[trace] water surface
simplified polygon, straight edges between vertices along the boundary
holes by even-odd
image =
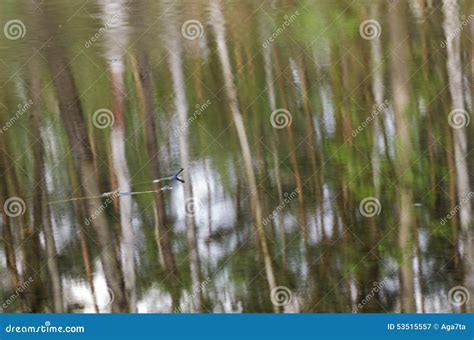
[[[0,149],[2,245],[0,249],[3,312],[457,312],[472,311],[474,279],[472,238],[473,138],[472,110],[474,25],[470,1],[435,2],[395,1],[228,1],[47,0],[41,1],[4,1],[0,6],[0,21],[5,31],[0,38]],[[178,180],[152,181],[173,175],[184,167]]]

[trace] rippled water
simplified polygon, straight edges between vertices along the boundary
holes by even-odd
[[[4,27],[0,40],[0,148],[2,245],[0,249],[3,311],[13,312],[472,312],[473,267],[472,248],[473,129],[472,116],[474,23],[471,2],[436,3],[423,6],[408,1],[370,2],[328,1],[220,1],[48,0],[40,1],[5,1],[0,4],[0,22]],[[171,177],[183,168],[178,181]]]

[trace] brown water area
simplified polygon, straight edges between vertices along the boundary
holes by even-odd
[[[74,312],[79,313],[137,312],[142,313],[313,313],[474,312],[473,202],[474,198],[474,123],[472,117],[474,86],[474,2],[458,0],[367,1],[317,0],[204,0],[200,1],[142,0],[21,0],[0,2],[0,300],[2,313]]]

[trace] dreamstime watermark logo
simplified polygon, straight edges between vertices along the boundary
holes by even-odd
[[[204,104],[196,104],[195,106],[195,110],[192,115],[188,118],[184,125],[185,126],[180,126],[174,130],[174,136],[177,137],[187,128],[191,125],[190,124],[196,120],[212,103],[212,101],[208,99]]]
[[[7,199],[4,203],[4,211],[7,216],[12,217],[18,217],[24,214],[26,210],[26,206],[25,202],[22,198],[18,197],[14,196],[16,197],[11,197]]]
[[[455,109],[450,112],[448,116],[448,123],[452,128],[457,129],[463,128],[468,126],[470,122],[470,116],[468,112],[462,109]]]
[[[468,303],[470,299],[470,294],[467,288],[463,286],[455,286],[450,289],[448,293],[448,299],[451,304],[458,307]]]
[[[272,289],[270,295],[270,299],[273,305],[278,306],[278,307],[287,305],[291,303],[293,298],[293,296],[292,292],[288,287],[284,286],[277,286]]]
[[[464,27],[465,27],[474,19],[474,15],[472,14],[465,19],[464,19],[458,27],[446,37],[446,39],[441,42],[440,45],[441,48],[445,48],[448,44],[450,42],[458,35],[463,31]]]
[[[191,19],[184,22],[181,28],[181,33],[184,38],[188,40],[193,40],[202,38],[204,34],[204,29],[202,24],[199,20],[193,19]]]
[[[352,135],[354,138],[370,123],[375,119],[378,115],[386,110],[389,104],[388,100],[385,100],[382,104],[376,105],[375,104],[374,108],[371,113],[357,128],[352,131]]]
[[[38,325],[18,326],[10,324],[5,327],[5,332],[8,333],[18,334],[49,333],[85,333],[85,326],[53,326],[50,321],[45,321],[43,325]]]
[[[104,202],[104,203],[100,205],[100,207],[93,212],[90,217],[86,218],[85,219],[85,223],[86,225],[90,225],[99,215],[103,213],[103,212],[116,198],[120,196],[120,190],[116,190],[116,191],[110,193],[106,193],[101,196],[107,197]]]
[[[352,313],[356,313],[372,300],[373,297],[384,287],[386,283],[385,279],[380,282],[375,281],[373,282],[373,286],[367,295],[363,298],[361,302],[352,307]]]
[[[270,120],[271,124],[274,128],[281,129],[290,126],[292,122],[292,115],[290,111],[286,109],[281,108],[275,110],[271,113]]]
[[[366,40],[372,40],[377,38],[380,37],[382,29],[381,28],[380,24],[377,20],[371,19],[362,22],[359,27],[359,33],[362,38]]]
[[[285,197],[277,207],[273,210],[271,214],[266,217],[263,221],[263,225],[265,226],[266,225],[277,216],[279,212],[285,208],[287,204],[289,204],[299,193],[299,189],[296,189],[289,194],[285,193]]]
[[[28,280],[24,281],[15,291],[14,293],[9,296],[1,306],[2,310],[6,310],[20,295],[24,291],[33,283],[34,279],[31,277],[29,277]]]
[[[104,308],[112,304],[113,303],[115,299],[115,295],[113,291],[110,287],[107,286],[107,294],[104,300],[99,303],[100,308]]]
[[[200,211],[201,207],[201,201],[192,197],[185,199],[185,214],[189,216],[193,216]]]
[[[274,42],[276,38],[288,28],[296,19],[300,14],[300,13],[297,9],[294,13],[289,16],[287,15],[284,16],[284,22],[262,43],[262,47],[264,48],[268,48],[272,42]]]
[[[184,298],[183,307],[180,306],[174,309],[173,312],[176,313],[181,313],[183,309],[184,306],[190,305],[196,297],[196,296],[202,292],[203,292],[206,287],[211,281],[212,280],[208,277],[207,279],[197,285],[193,291],[193,293],[188,295]]]
[[[4,34],[7,39],[12,40],[16,40],[20,39],[24,37],[26,33],[26,27],[24,23],[20,20],[16,19],[14,19],[5,23],[4,28]]]
[[[93,114],[92,121],[94,126],[100,129],[104,129],[109,127],[113,125],[115,120],[115,118],[113,112],[108,109],[104,108],[103,108],[96,110]]]
[[[366,217],[373,217],[380,214],[382,207],[380,202],[377,198],[373,197],[366,197],[360,202],[359,206],[359,210],[362,215]]]
[[[7,131],[10,127],[14,125],[19,118],[30,109],[34,102],[30,99],[26,103],[22,104],[18,104],[18,109],[15,113],[15,115],[8,120],[0,129],[0,133],[2,134]]]
[[[98,41],[104,33],[115,27],[120,24],[120,17],[124,15],[125,11],[129,8],[126,5],[124,8],[119,10],[112,15],[108,17],[106,17],[104,21],[104,25],[93,35],[87,40],[85,41],[84,46],[86,49],[90,48],[93,44],[94,43]]]
[[[474,196],[474,192],[471,191],[464,197],[460,200],[459,204],[454,207],[446,216],[441,219],[441,225],[444,225],[455,216],[458,214],[462,206],[470,201]]]

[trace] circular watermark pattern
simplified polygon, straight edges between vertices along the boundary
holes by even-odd
[[[377,198],[373,197],[366,197],[360,202],[359,206],[359,210],[362,215],[366,217],[373,217],[380,214],[382,207],[380,202]]]
[[[5,23],[4,28],[4,34],[7,39],[12,40],[16,40],[20,39],[24,37],[26,33],[26,27],[24,23],[20,20],[16,19],[14,19]]]
[[[463,286],[455,286],[450,289],[448,293],[448,299],[451,304],[458,307],[468,303],[470,299],[470,294],[467,288]]]
[[[448,122],[451,127],[455,129],[459,129],[468,126],[470,122],[470,116],[468,112],[464,110],[460,109],[455,109],[450,112],[448,116]]]
[[[271,124],[274,128],[281,129],[290,126],[292,122],[292,116],[291,112],[286,109],[281,108],[273,111],[271,114],[270,120]]]
[[[115,118],[113,112],[105,108],[101,108],[101,109],[96,110],[93,115],[92,120],[94,126],[100,129],[104,129],[109,127],[113,125]]]
[[[288,287],[284,286],[277,286],[271,290],[270,298],[272,303],[276,306],[283,306],[287,305],[291,303],[293,297],[292,292]]]
[[[4,211],[7,216],[12,217],[16,217],[20,216],[24,214],[26,210],[26,205],[24,201],[24,200],[19,197],[10,197],[5,201],[4,206]]]
[[[185,201],[185,211],[186,215],[193,216],[200,210],[201,206],[201,202],[193,197],[189,198],[188,197]]]
[[[104,308],[110,305],[114,302],[115,298],[115,295],[113,291],[110,287],[107,287],[106,296],[105,295],[104,299],[100,299],[100,303],[99,301],[98,304],[100,308]]]
[[[359,27],[359,32],[362,38],[366,40],[371,40],[379,37],[381,33],[381,28],[380,24],[377,20],[371,19],[362,22]]]
[[[194,19],[190,19],[190,20],[185,21],[182,26],[181,29],[182,36],[186,39],[190,40],[194,40],[202,37],[204,33],[204,29],[202,23],[198,20]]]

